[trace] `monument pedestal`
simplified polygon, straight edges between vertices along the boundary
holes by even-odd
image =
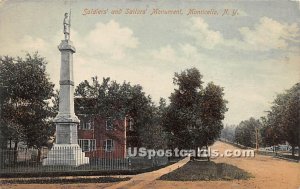
[[[84,156],[86,155],[85,154],[77,143],[77,124],[79,123],[69,122],[66,120],[67,122],[62,122],[56,123],[56,142],[48,153],[47,158],[43,160],[43,165],[58,165],[77,166],[85,164],[89,164],[89,158]],[[61,119],[61,117],[57,116],[54,121],[57,121]],[[74,115],[72,119],[74,120],[79,119]]]
[[[89,158],[87,157],[85,157],[85,153],[83,152],[78,144],[54,144],[52,148],[49,152],[47,158],[43,160],[43,165],[60,165],[77,166],[85,164],[89,164]]]

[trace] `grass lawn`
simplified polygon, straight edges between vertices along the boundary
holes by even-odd
[[[217,180],[221,180],[248,179],[253,176],[241,169],[235,166],[223,163],[219,163],[203,161],[190,161],[182,167],[160,177],[160,180],[177,181],[200,181]]]

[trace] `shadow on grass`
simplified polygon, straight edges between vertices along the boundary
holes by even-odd
[[[252,177],[250,173],[248,173],[241,169],[235,166],[228,164],[203,161],[190,161],[182,167],[174,171],[164,175],[159,178],[160,180],[177,181],[197,181],[220,180],[236,180],[234,179],[243,180],[248,179]]]
[[[86,183],[108,183],[117,182],[126,181],[130,179],[130,177],[119,178],[113,177],[100,177],[96,178],[76,178],[72,179],[58,178],[54,178],[36,179],[19,179],[15,180],[15,179],[8,180],[4,180],[0,181],[0,184],[67,184]]]

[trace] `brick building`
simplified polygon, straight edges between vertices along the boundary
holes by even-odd
[[[77,108],[76,114],[80,120],[80,124],[78,126],[78,143],[87,156],[91,157],[102,158],[122,158],[126,157],[126,150],[128,146],[133,146],[130,139],[134,138],[133,119],[128,116],[124,116],[123,118],[119,119],[114,119],[110,117],[104,118],[100,115],[96,115],[92,114],[87,111],[82,111],[88,109],[85,107],[93,108],[94,102],[93,104],[94,99],[89,99],[75,98],[75,112]],[[84,100],[84,106],[82,106]],[[80,111],[77,109],[81,109]]]
[[[101,158],[105,158],[106,156],[118,158],[126,157],[126,131],[127,127],[130,123],[129,119],[124,118],[124,120],[114,120],[110,118],[104,119],[99,116],[78,115],[81,121],[78,127],[78,143],[86,154],[90,156],[96,156]]]

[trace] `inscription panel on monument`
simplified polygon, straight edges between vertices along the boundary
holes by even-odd
[[[68,124],[58,124],[56,129],[57,133],[56,132],[57,138],[57,142],[55,143],[60,144],[69,144],[70,142],[70,125]]]
[[[78,143],[77,139],[78,141],[78,137],[77,124],[72,124],[71,126],[70,124],[70,129],[71,133],[70,131],[71,135],[70,134],[71,139],[70,140],[71,144],[77,144]]]

